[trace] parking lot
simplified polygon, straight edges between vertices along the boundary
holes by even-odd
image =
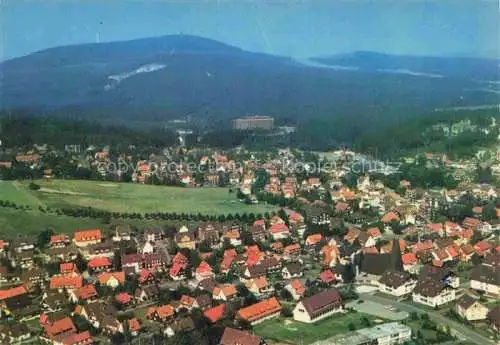
[[[391,305],[385,305],[375,302],[368,300],[362,300],[363,302],[359,303],[359,299],[358,301],[354,301],[347,304],[347,307],[352,308],[357,311],[386,319],[395,321],[399,320],[403,320],[409,316],[407,312],[401,311]]]

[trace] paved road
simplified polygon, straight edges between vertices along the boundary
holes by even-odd
[[[435,311],[429,311],[412,304],[400,302],[393,298],[380,296],[371,294],[360,294],[360,298],[366,300],[371,300],[379,303],[388,305],[388,304],[396,306],[398,309],[409,312],[427,313],[430,317],[440,324],[449,326],[452,331],[453,335],[457,336],[458,339],[467,341],[477,345],[494,344],[496,343],[494,341],[471,329],[466,327],[465,325],[450,319]]]

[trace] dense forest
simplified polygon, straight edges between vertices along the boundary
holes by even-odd
[[[353,148],[357,151],[383,158],[392,158],[424,152],[442,152],[453,158],[469,157],[475,154],[478,149],[486,147],[490,148],[498,142],[499,126],[491,126],[494,117],[498,123],[500,119],[499,112],[495,108],[479,110],[441,111],[418,116],[391,114],[385,116],[361,115],[353,119],[349,117],[313,118],[297,124],[297,131],[289,135],[276,132],[236,132],[226,127],[217,126],[207,130],[198,127],[196,123],[189,124],[193,129],[193,134],[186,136],[186,145],[193,147],[217,147],[226,149],[241,145],[254,149],[268,149],[280,147],[293,147],[306,150],[326,151],[345,146]],[[177,136],[174,129],[166,128],[162,124],[141,127],[134,124],[107,124],[70,117],[53,116],[50,112],[41,115],[23,111],[9,111],[0,113],[0,137],[5,147],[29,147],[36,143],[46,143],[61,148],[68,144],[87,145],[110,145],[120,147],[127,147],[133,145],[144,147],[163,147],[173,145],[177,142]],[[454,126],[461,123],[466,123],[459,132],[452,132]]]

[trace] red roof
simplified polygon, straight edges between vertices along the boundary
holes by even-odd
[[[62,242],[64,242],[68,240],[68,236],[65,234],[62,234],[58,235],[52,235],[50,239],[50,244],[56,244]]]
[[[198,267],[197,266],[196,273],[202,274],[200,273],[208,273],[212,272],[212,268],[211,267],[207,262],[203,261],[202,261]]]
[[[429,250],[433,248],[433,244],[432,241],[429,241],[425,242],[420,242],[415,244],[412,249],[414,253],[419,253],[417,252],[425,251]]]
[[[83,300],[98,296],[97,292],[95,289],[94,285],[90,284],[86,285],[77,290],[75,294],[79,299],[83,299]]]
[[[112,278],[116,279],[120,284],[123,284],[125,280],[125,274],[122,270],[117,272],[103,272],[98,275],[97,278],[101,284],[107,284],[108,281]]]
[[[275,296],[267,300],[263,300],[257,303],[241,309],[237,313],[237,317],[252,322],[256,321],[269,316],[280,312],[282,308]]]
[[[176,264],[187,264],[188,260],[181,252],[178,252],[174,257],[172,260],[172,263]]]
[[[110,259],[106,257],[96,257],[90,260],[89,259],[88,265],[89,267],[94,269],[97,268],[107,267],[112,265],[112,263]]]
[[[418,260],[417,259],[416,255],[413,253],[406,253],[402,255],[401,258],[404,265],[411,265],[417,263]]]
[[[27,292],[26,288],[22,285],[16,287],[5,290],[0,290],[0,300],[2,300],[13,297],[21,295],[28,293]]]
[[[50,281],[50,289],[71,288],[78,288],[82,287],[83,283],[83,279],[82,276],[76,273],[71,273],[73,274],[67,274],[63,275],[53,276]]]
[[[84,230],[75,232],[74,236],[74,240],[77,242],[89,241],[94,240],[101,240],[103,237],[100,229],[92,229],[90,230]]]
[[[305,292],[305,288],[299,280],[295,279],[290,282],[291,286],[295,291],[298,295],[303,295]]]
[[[146,281],[150,279],[154,276],[153,275],[151,271],[147,269],[144,269],[140,271],[139,280],[141,283]]]
[[[490,243],[486,241],[481,241],[477,243],[476,244],[474,247],[475,248],[477,252],[483,252],[489,250],[493,248],[493,245]]]
[[[68,263],[61,263],[60,266],[60,273],[64,274],[65,273],[69,273],[78,271],[75,264],[71,262],[66,262]]]
[[[50,324],[44,324],[43,327],[45,331],[45,332],[49,338],[52,338],[57,335],[62,334],[68,334],[75,333],[77,330],[71,318],[70,317],[66,317],[62,319],[60,319]]]
[[[225,304],[221,304],[219,305],[208,309],[204,311],[204,315],[213,323],[215,323],[219,320],[224,316],[225,308]]]
[[[132,296],[127,293],[123,292],[115,296],[115,300],[120,303],[123,304],[128,304],[132,300]]]
[[[287,228],[286,224],[279,223],[274,225],[270,228],[271,233],[276,233],[289,231],[288,226]]]
[[[320,278],[322,282],[329,283],[334,282],[336,279],[335,275],[332,270],[328,269],[329,270],[325,270],[320,273]]]
[[[130,330],[133,331],[137,332],[140,331],[140,325],[139,321],[135,318],[128,320],[128,325]]]

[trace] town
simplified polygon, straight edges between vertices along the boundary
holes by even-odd
[[[6,148],[2,157],[13,157],[0,163],[3,180],[0,209],[24,217],[35,214],[40,217],[71,218],[78,226],[71,228],[39,227],[37,233],[3,232],[0,244],[0,338],[2,343],[35,343],[67,345],[142,343],[239,345],[286,344],[496,344],[500,335],[500,243],[500,191],[497,184],[477,181],[476,162],[491,158],[490,181],[498,177],[498,157],[487,152],[470,160],[453,160],[440,153],[425,153],[403,159],[395,168],[343,148],[327,154],[288,149],[250,151],[242,147],[226,150],[191,148],[181,145],[145,155],[143,148],[130,147],[123,153],[109,146],[99,149],[93,146],[80,150],[71,145],[59,150],[41,143],[22,152]],[[126,212],[114,208],[115,189],[127,187],[128,193],[148,188],[142,196],[132,195]],[[132,212],[140,198],[155,198],[156,191],[160,192],[159,205]],[[219,191],[232,200],[225,215],[216,205]],[[178,204],[189,193],[210,193],[206,202],[198,199]],[[102,227],[88,228],[84,219],[100,220]],[[176,200],[160,203],[170,193],[176,193]],[[121,159],[125,169],[109,168]],[[98,190],[94,196],[84,188],[91,185]],[[432,171],[432,178],[417,172]],[[493,118],[488,128],[497,128]],[[38,198],[34,205],[25,201]]]

